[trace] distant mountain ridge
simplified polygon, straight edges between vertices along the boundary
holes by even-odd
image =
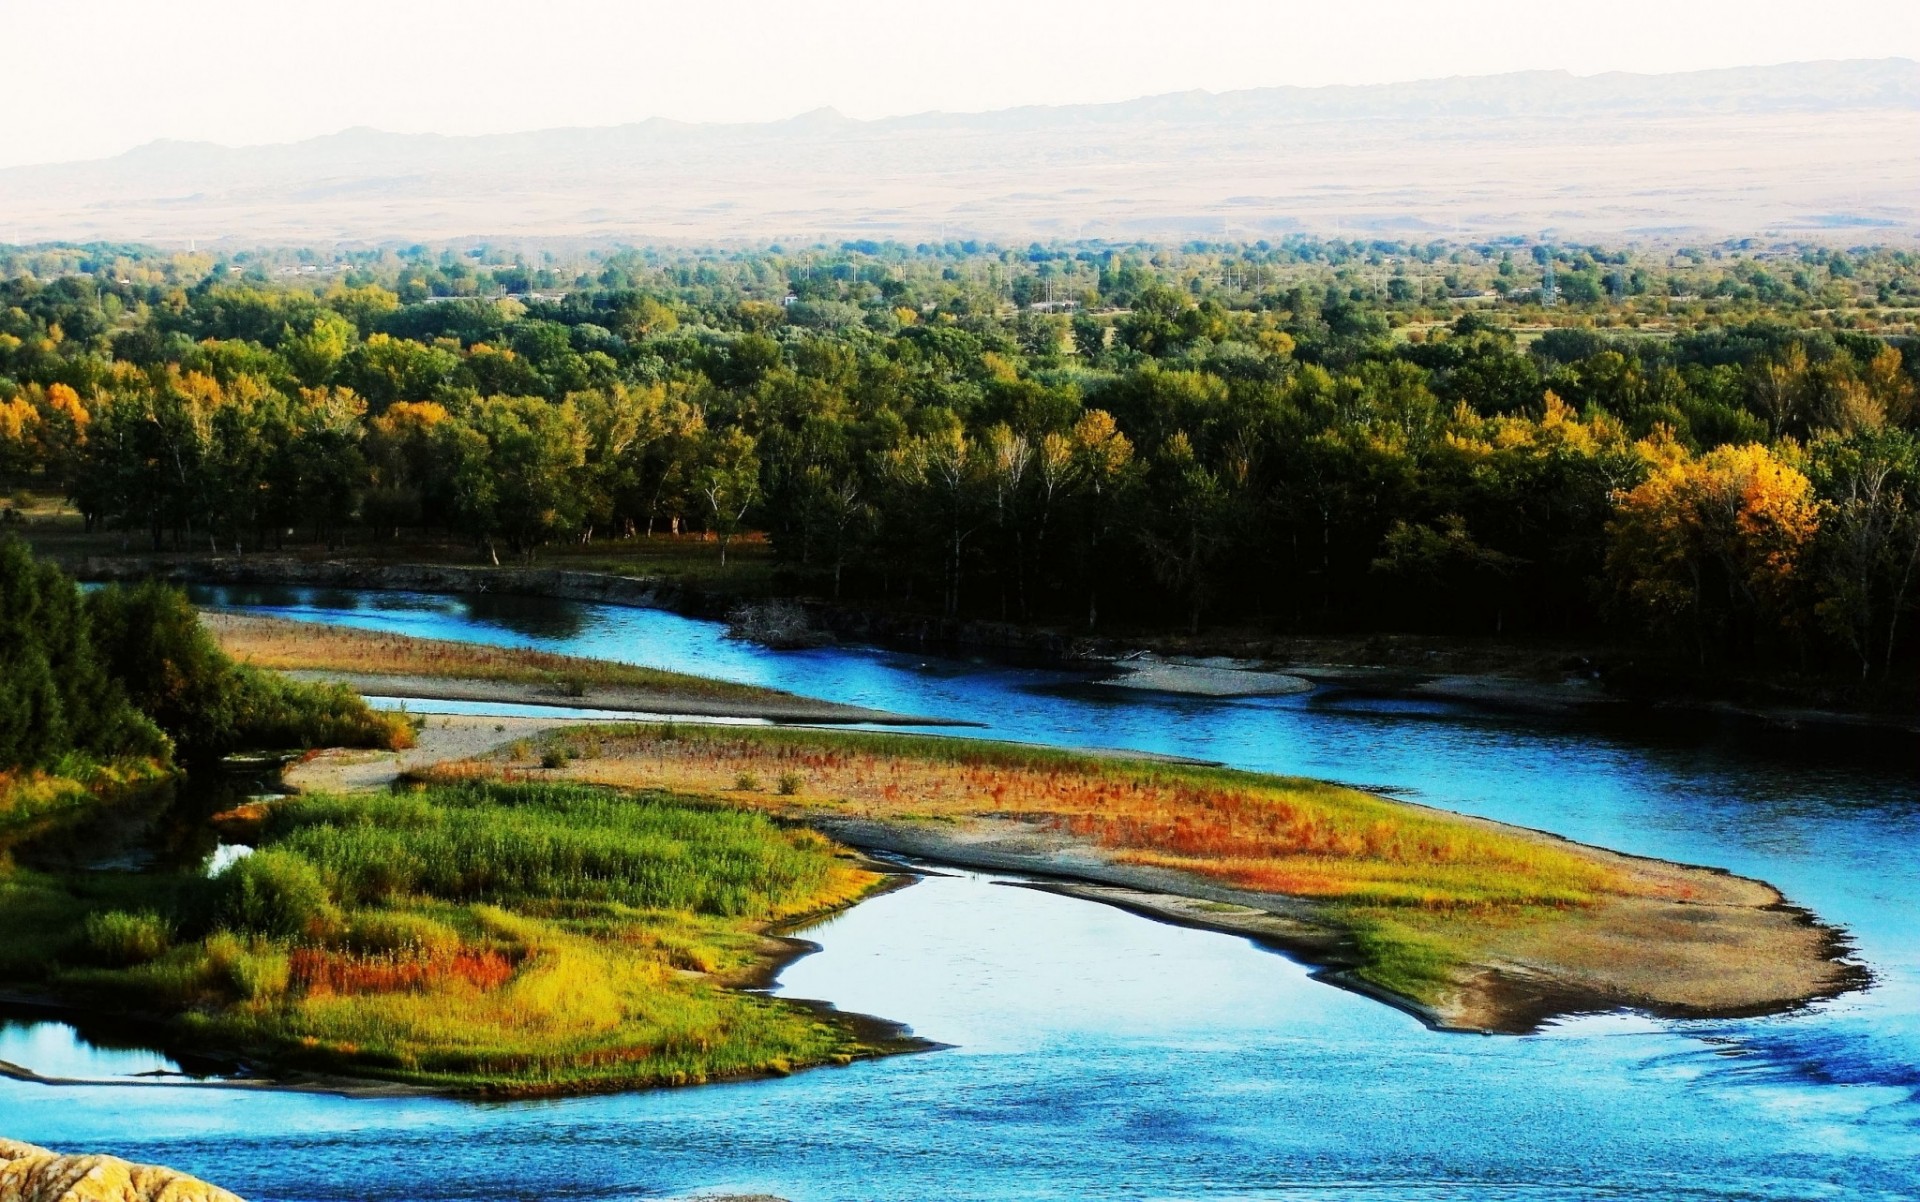
[[[1503,221],[1585,228],[1738,228],[1792,221],[1896,227],[1915,223],[1915,172],[1868,167],[1862,159],[1918,159],[1920,123],[1920,62],[1888,59],[1789,64],[1662,75],[1536,71],[1379,85],[1172,93],[1116,102],[853,120],[827,108],[764,124],[698,124],[666,120],[476,136],[412,135],[357,128],[300,142],[233,148],[202,142],[156,141],[108,159],[0,170],[0,238],[11,222],[38,237],[184,237],[330,241],[505,234],[603,237],[760,238],[800,231],[1062,233],[1076,227],[1127,237],[1241,223],[1275,231],[1324,225],[1486,228]],[[1446,160],[1482,156],[1501,173],[1532,156],[1546,179],[1577,177],[1582,160],[1607,172],[1596,188],[1622,197],[1585,196],[1566,209],[1566,185],[1525,184],[1506,212],[1463,203],[1487,181],[1473,172],[1456,179]],[[1699,174],[1716,163],[1742,178],[1739,204],[1717,206]],[[1832,203],[1807,196],[1831,169],[1855,176],[1829,179]],[[1758,191],[1799,197],[1757,214]]]

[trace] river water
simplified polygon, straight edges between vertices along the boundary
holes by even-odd
[[[173,1164],[258,1199],[526,1199],[671,1197],[704,1192],[766,1192],[793,1199],[1920,1199],[1920,769],[1841,754],[1784,756],[1713,730],[1618,731],[1329,694],[1225,702],[1122,693],[1071,674],[858,649],[775,653],[725,640],[717,626],[655,611],[556,602],[378,593],[218,591],[201,599],[313,620],[594,655],[710,674],[866,706],[974,719],[995,737],[1168,752],[1407,791],[1413,798],[1644,854],[1714,865],[1768,880],[1851,935],[1873,987],[1790,1015],[1723,1021],[1664,1021],[1617,1015],[1576,1018],[1524,1039],[1435,1034],[1399,1012],[1311,980],[1302,967],[1229,936],[1181,929],[979,875],[947,873],[871,901],[809,933],[824,949],[783,972],[780,990],[905,1022],[948,1049],[771,1081],[602,1098],[503,1105],[252,1093],[174,1085],[48,1087],[0,1080],[0,1134]],[[0,1039],[0,1055],[38,1042],[70,1068],[88,1054],[46,1029]]]

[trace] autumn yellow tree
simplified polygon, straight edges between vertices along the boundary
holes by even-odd
[[[36,407],[38,416],[37,449],[40,465],[50,478],[64,487],[69,485],[79,468],[91,422],[91,413],[76,391],[66,384],[57,382],[48,386],[38,398]]]
[[[1608,573],[1617,597],[1656,630],[1694,645],[1700,658],[1753,653],[1799,624],[1803,616],[1802,561],[1819,527],[1820,509],[1808,477],[1762,445],[1720,447],[1697,458],[1664,447],[1647,450],[1655,462],[1646,481],[1622,495],[1609,530]]]
[[[27,473],[33,464],[39,421],[37,410],[24,397],[16,397],[0,400],[0,484]]]

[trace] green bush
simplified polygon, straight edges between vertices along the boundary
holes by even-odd
[[[114,910],[87,915],[83,934],[88,950],[95,959],[110,966],[121,967],[148,962],[164,954],[171,946],[174,933],[170,922],[157,914],[145,911],[136,913]]]
[[[182,591],[152,582],[129,588],[110,587],[88,595],[87,610],[96,645],[110,675],[122,684],[134,705],[171,736],[183,756],[193,760],[211,760],[241,749],[334,746],[404,747],[411,744],[411,728],[403,715],[381,714],[344,686],[307,684],[236,663],[219,648]]]
[[[318,868],[302,857],[282,851],[262,850],[235,861],[216,878],[217,898],[214,909],[215,923],[236,931],[289,939],[321,936],[338,925],[338,911]]]
[[[244,940],[230,932],[218,932],[207,940],[205,946],[207,969],[215,984],[246,1000],[268,1000],[285,994],[291,979],[290,958],[281,950],[262,940]]]

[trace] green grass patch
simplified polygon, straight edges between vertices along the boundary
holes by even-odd
[[[1372,984],[1418,1002],[1431,1003],[1456,986],[1455,973],[1460,964],[1472,960],[1472,932],[1451,915],[1439,921],[1422,921],[1421,915],[1375,907],[1343,908],[1344,925],[1364,959],[1355,974]]]

